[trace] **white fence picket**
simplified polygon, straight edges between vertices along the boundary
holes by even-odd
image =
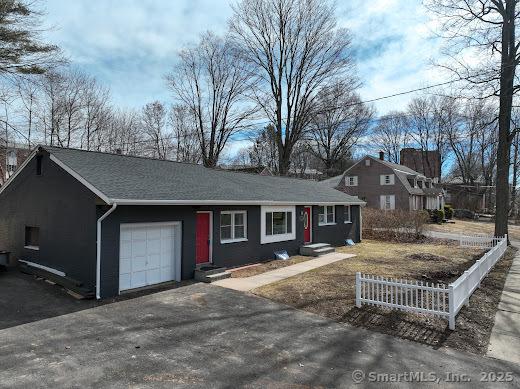
[[[454,282],[447,286],[439,283],[435,284],[421,281],[399,280],[378,276],[356,273],[356,306],[360,308],[363,304],[383,306],[390,308],[448,318],[450,329],[455,329],[455,318],[464,304],[469,304],[469,298],[480,285],[482,281],[496,263],[503,255],[507,248],[507,236],[499,238],[481,235],[461,236],[459,240],[461,246],[467,247],[492,248],[487,253]]]

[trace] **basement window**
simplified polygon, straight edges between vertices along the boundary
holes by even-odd
[[[25,243],[24,247],[27,249],[35,250],[39,250],[39,227],[27,226],[25,228]]]

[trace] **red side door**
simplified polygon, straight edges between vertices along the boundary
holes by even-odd
[[[196,222],[196,264],[207,263],[210,261],[210,213],[197,213]]]
[[[311,220],[312,222],[311,215],[312,207],[304,207],[304,243],[310,243],[311,241],[311,231],[312,225]]]

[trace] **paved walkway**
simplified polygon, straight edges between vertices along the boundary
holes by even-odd
[[[520,250],[515,257],[512,265],[506,280],[493,327],[487,354],[488,356],[520,364]],[[520,241],[513,241],[512,243],[515,247],[520,248]]]
[[[356,256],[354,254],[334,253],[330,253],[307,261],[274,270],[250,277],[240,278],[229,278],[212,283],[213,285],[217,285],[223,287],[240,291],[249,291],[256,288],[288,278],[301,273],[305,272],[342,260]]]

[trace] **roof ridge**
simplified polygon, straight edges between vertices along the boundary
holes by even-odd
[[[230,170],[218,167],[207,167],[201,164],[191,162],[177,161],[166,159],[162,159],[151,157],[124,154],[120,154],[111,152],[106,152],[95,150],[88,150],[76,148],[45,145],[40,145],[36,146],[43,149],[52,148],[63,150],[70,150],[88,153],[93,153],[120,157],[133,158],[145,160],[149,160],[168,163],[172,163],[182,165],[196,166],[205,169],[239,175],[270,177],[286,180],[294,180],[306,182],[318,183],[319,181],[302,178],[276,175],[271,175],[267,176],[256,173]]]

